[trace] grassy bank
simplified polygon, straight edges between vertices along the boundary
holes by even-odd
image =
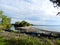
[[[30,36],[26,35],[22,35],[18,36],[15,35],[15,36],[11,33],[12,34],[9,33],[10,36],[6,36],[9,34],[7,32],[4,37],[4,35],[0,35],[0,45],[60,45],[60,39],[52,39],[54,38],[51,39],[42,37],[40,38]],[[15,34],[15,33],[14,32],[14,34]],[[12,37],[12,35],[13,35],[13,36]]]
[[[43,37],[39,37],[39,38],[34,36],[28,35],[24,33],[17,32],[13,30],[11,32],[5,31],[4,33],[4,30],[0,30],[0,45],[60,45],[60,39],[58,38],[53,38]]]

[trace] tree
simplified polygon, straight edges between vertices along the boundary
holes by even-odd
[[[11,25],[11,18],[7,17],[8,16],[3,15],[3,11],[0,11],[0,23],[1,25],[0,26],[6,27],[3,29],[10,29]]]
[[[31,24],[23,20],[24,21],[21,21],[19,25],[24,27],[25,26],[31,26]]]
[[[15,23],[15,27],[23,27],[28,26],[32,26],[32,24],[28,23],[29,22],[22,20],[24,21],[18,22]]]
[[[60,8],[60,0],[49,0],[54,3],[52,4],[56,4],[55,7],[59,6]]]
[[[6,29],[10,29],[11,25],[11,18],[7,18],[9,17],[3,15],[2,20],[2,25],[5,25],[6,27]]]
[[[60,7],[60,0],[50,0],[54,5],[54,7]],[[58,16],[60,13],[59,11],[57,14]]]
[[[19,25],[20,22],[18,21],[16,22],[14,23],[18,25]]]
[[[0,19],[2,17],[3,13],[3,11],[0,11]]]
[[[4,11],[0,11],[0,25],[2,22],[1,23],[3,12]]]
[[[6,25],[7,23],[7,16],[3,16],[2,19],[2,25]]]

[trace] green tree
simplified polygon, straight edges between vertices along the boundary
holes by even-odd
[[[4,11],[0,11],[0,18],[2,18],[3,12]]]
[[[3,12],[4,11],[0,11],[0,25],[2,22],[1,23]]]
[[[19,25],[20,22],[18,21],[16,22],[14,23],[18,25]]]
[[[0,25],[1,23],[3,27],[4,25],[6,29],[10,29],[11,25],[11,18],[7,17],[8,16],[3,15],[3,11],[0,11]]]
[[[21,21],[19,25],[22,26],[31,26],[31,24],[25,21]]]
[[[32,26],[32,24],[28,23],[29,22],[22,20],[24,21],[18,22],[17,23],[16,21],[15,26],[25,27],[26,26]]]
[[[2,25],[5,25],[7,30],[8,29],[11,27],[11,18],[6,17],[8,16],[3,16],[2,19]]]
[[[2,24],[4,25],[12,23],[11,22],[11,18],[6,17],[8,16],[3,16],[2,19]]]
[[[11,25],[11,18],[7,17],[8,16],[3,15],[3,11],[0,11],[0,29],[10,29]]]
[[[2,19],[2,25],[6,25],[7,23],[7,16],[3,16]]]

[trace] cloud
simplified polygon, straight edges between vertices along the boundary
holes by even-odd
[[[38,24],[46,25],[53,24],[55,25],[56,23],[60,24],[60,20],[59,22],[60,17],[58,16],[56,16],[56,15],[59,10],[58,10],[55,8],[54,8],[52,3],[48,0],[1,0],[0,3],[0,9],[4,11],[5,13],[3,14],[7,15],[7,16],[12,18],[12,20],[13,24],[16,20],[17,21],[25,20],[31,23]],[[13,20],[14,20],[14,21],[13,22]]]

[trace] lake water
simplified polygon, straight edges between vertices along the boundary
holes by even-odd
[[[60,25],[43,25],[39,26],[32,26],[32,27],[40,29],[42,29],[50,31],[60,32]],[[15,30],[14,25],[13,27],[12,25],[11,30]]]
[[[15,28],[12,24],[11,30],[15,30]]]
[[[42,29],[50,31],[60,32],[60,25],[44,25],[40,26],[32,26],[39,29]]]

